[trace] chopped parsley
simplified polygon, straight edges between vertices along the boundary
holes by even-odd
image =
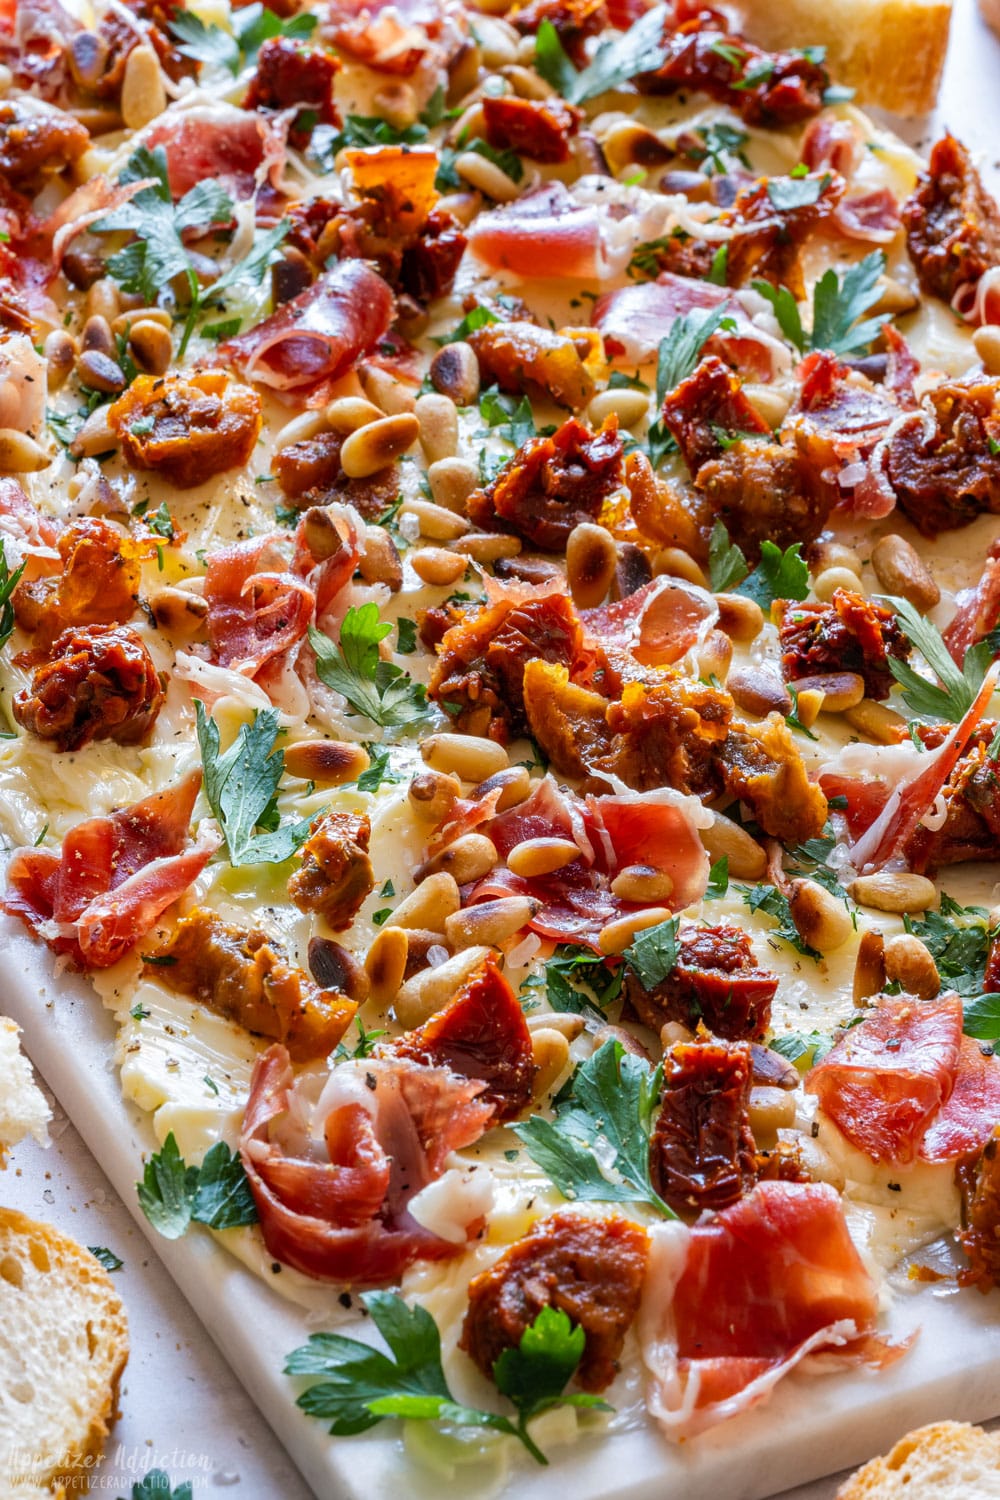
[[[338,645],[315,627],[310,627],[309,637],[316,655],[317,673],[326,686],[340,693],[355,711],[381,727],[401,727],[415,724],[425,719],[429,712],[426,690],[395,664],[381,658],[378,645],[392,630],[391,624],[380,620],[377,605],[370,601],[358,607],[351,606],[342,623]]]
[[[277,794],[284,770],[284,753],[276,747],[279,731],[276,709],[256,710],[251,724],[242,724],[233,745],[221,755],[219,729],[200,700],[195,700],[196,726],[203,767],[205,796],[223,834],[230,862],[234,867],[263,863],[280,863],[290,858],[309,836],[310,818],[282,825],[277,805]]]
[[[995,631],[966,652],[961,667],[955,663],[935,625],[904,598],[888,596],[885,600],[894,610],[901,625],[912,645],[916,647],[937,676],[938,684],[931,682],[907,662],[890,656],[887,661],[894,677],[903,688],[902,699],[914,713],[954,722],[960,721],[971,706],[1000,647],[1000,631]]]
[[[193,1221],[217,1229],[233,1228],[257,1222],[257,1213],[240,1157],[232,1152],[224,1141],[218,1141],[207,1152],[200,1167],[187,1165],[181,1156],[172,1131],[160,1151],[152,1155],[146,1164],[142,1181],[137,1186],[140,1205],[152,1226],[166,1239],[179,1239]]]

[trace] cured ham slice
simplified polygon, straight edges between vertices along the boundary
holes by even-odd
[[[207,560],[204,597],[208,605],[206,627],[213,658],[220,665],[253,677],[272,659],[285,653],[305,635],[314,613],[315,597],[311,588],[289,571],[271,536],[237,543],[213,553]]]
[[[909,997],[883,997],[874,1014],[849,1031],[809,1075],[807,1088],[818,1097],[821,1108],[848,1140],[875,1161],[906,1163],[914,1160],[925,1131],[952,1095],[959,1069],[962,1040],[962,1004],[953,993],[930,1002],[918,1002]]]
[[[40,514],[28,498],[19,482],[11,478],[0,478],[0,541],[4,544],[8,566],[12,569],[21,559],[26,562],[25,576],[31,578],[60,571],[60,555],[57,548],[58,532],[55,526]]]
[[[59,855],[44,849],[17,850],[8,869],[8,886],[2,908],[20,919],[56,953],[70,956],[81,968],[105,968],[115,963],[149,932],[160,915],[191,886],[220,842],[216,834],[201,835],[196,843],[189,842],[190,819],[201,782],[201,772],[194,772],[181,782],[106,817],[89,819],[69,831]]]
[[[956,1161],[976,1154],[984,1148],[1000,1116],[1000,1060],[990,1051],[984,1052],[980,1044],[971,1038],[962,1036],[956,1080],[951,1095],[928,1127],[920,1143],[919,1155],[922,1160],[932,1162]]]
[[[653,1232],[650,1264],[639,1322],[640,1342],[647,1373],[647,1407],[666,1435],[678,1442],[766,1401],[779,1381],[813,1353],[836,1354],[839,1361],[884,1364],[901,1354],[876,1336],[877,1291],[850,1238],[837,1192],[823,1184],[763,1182],[736,1204],[688,1229],[679,1224],[660,1226]]]
[[[275,123],[261,115],[223,103],[167,111],[144,136],[143,143],[151,150],[161,146],[166,155],[170,188],[174,198],[179,199],[202,181],[215,181],[234,199],[247,199],[268,179],[274,180],[284,162],[284,140]]]
[[[1000,541],[994,541],[986,555],[981,576],[974,588],[962,598],[956,613],[943,634],[944,641],[953,660],[961,667],[969,649],[992,631],[1000,620]]]
[[[373,1058],[337,1064],[327,1076],[314,1073],[295,1079],[286,1048],[275,1044],[255,1064],[239,1146],[269,1253],[279,1260],[317,1279],[369,1286],[397,1279],[416,1258],[440,1259],[460,1252],[464,1244],[442,1239],[416,1221],[408,1207],[421,1190],[442,1175],[448,1154],[476,1142],[493,1120],[493,1107],[478,1100],[484,1083],[459,1077],[442,1067],[429,1067],[405,1058]],[[480,1215],[473,1200],[468,1230],[474,1231]]]
[[[396,308],[392,292],[381,276],[360,260],[342,260],[312,285],[256,327],[220,345],[219,359],[236,367],[247,378],[278,391],[310,399],[311,405],[324,403],[330,384],[352,367],[360,357],[370,352],[387,332]]]
[[[844,237],[879,245],[888,245],[894,240],[901,227],[901,216],[898,201],[888,188],[879,188],[866,193],[846,196],[833,211],[833,226]]]
[[[603,647],[627,650],[643,665],[663,665],[675,663],[696,645],[718,618],[718,609],[711,595],[699,586],[671,578],[661,577],[651,581],[626,598],[608,605],[581,611],[581,620],[588,635]]]

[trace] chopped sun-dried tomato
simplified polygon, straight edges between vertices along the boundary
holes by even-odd
[[[891,610],[875,604],[858,594],[838,588],[829,603],[775,601],[782,652],[782,670],[786,681],[793,681],[819,673],[840,672],[856,673],[864,678],[866,696],[880,700],[887,698],[894,682],[888,663],[890,658],[901,660],[909,656],[910,644]]]
[[[962,1224],[957,1237],[970,1263],[968,1269],[959,1274],[959,1281],[964,1285],[977,1285],[983,1293],[1000,1284],[1000,1143],[1000,1126],[996,1126],[979,1157],[959,1164],[956,1175],[962,1198]]]
[[[547,20],[555,29],[564,50],[577,68],[584,68],[589,60],[584,46],[588,38],[598,35],[610,21],[603,0],[528,0],[528,4],[515,6],[505,17],[523,36],[536,34],[543,20]]]
[[[72,627],[122,624],[131,618],[138,604],[142,556],[153,554],[142,544],[99,517],[85,517],[70,524],[57,540],[63,570],[58,575],[19,584],[13,600],[18,623],[34,636],[35,650],[45,650],[62,632]]]
[[[749,937],[741,928],[725,925],[706,927],[686,926],[679,935],[677,964],[668,976],[651,990],[647,990],[631,967],[626,970],[626,991],[630,1004],[644,1024],[657,1031],[668,1021],[676,1021],[693,1028],[700,1020],[716,1035],[735,1041],[762,1040],[769,1023],[771,1005],[777,989],[778,975],[758,966]]]
[[[15,720],[41,739],[52,741],[56,751],[74,751],[97,739],[110,739],[119,744],[135,744],[146,737],[163,702],[163,692],[154,663],[140,637],[131,629],[120,626],[89,626],[67,630],[54,641],[46,661],[37,666],[30,686],[17,693],[12,704]]]
[[[544,163],[559,163],[567,161],[570,155],[570,139],[579,129],[581,112],[557,97],[544,100],[528,100],[516,96],[496,97],[486,96],[483,100],[487,142],[496,150],[511,150],[532,160]]]
[[[478,360],[483,381],[496,383],[502,390],[515,394],[523,393],[525,385],[562,406],[579,409],[588,403],[595,391],[595,371],[599,372],[604,363],[603,343],[599,333],[591,328],[553,331],[524,320],[513,319],[487,325],[474,331],[469,338]]]
[[[665,1202],[678,1213],[696,1215],[706,1209],[719,1210],[734,1202],[756,1184],[755,1145],[749,1122],[749,1102],[752,1079],[751,1052],[747,1043],[702,1041],[675,1044],[664,1056],[664,1086],[661,1105],[650,1143],[650,1172],[653,1185]]]
[[[331,812],[313,821],[310,837],[301,849],[302,866],[288,880],[288,894],[299,910],[321,914],[335,931],[349,927],[364,901],[374,887],[374,876],[368,851],[371,828],[369,816],[351,812]]]
[[[1000,380],[974,375],[968,379],[943,382],[928,392],[926,412],[933,419],[929,432],[925,413],[916,413],[896,430],[888,443],[886,474],[901,510],[925,536],[934,537],[938,532],[964,526],[981,513],[1000,514]]]
[[[300,111],[292,122],[289,133],[289,144],[300,149],[307,144],[317,123],[336,127],[341,121],[333,97],[333,82],[341,64],[326,51],[306,46],[291,38],[279,36],[268,38],[258,51],[256,68],[243,104],[245,109],[283,111],[299,105]]]
[[[909,251],[923,291],[950,301],[960,286],[972,287],[988,268],[1000,263],[1000,212],[992,195],[987,192],[965,146],[948,133],[932,148],[927,171],[920,175],[916,189],[903,206],[902,213]]]
[[[694,372],[666,395],[662,410],[662,420],[677,442],[690,473],[694,476],[705,463],[722,455],[739,435],[767,436],[771,430],[743,393],[740,380],[731,369],[715,356],[708,356],[701,361]]]
[[[175,375],[162,377],[139,376],[109,410],[109,422],[120,438],[126,462],[138,470],[156,470],[179,489],[191,488],[220,473],[247,463],[253,451],[262,426],[260,397],[249,387],[237,383],[221,372],[198,371],[189,377]]]
[[[6,99],[0,105],[0,175],[5,185],[34,194],[49,176],[59,172],[82,155],[90,145],[90,134],[73,116],[53,106],[31,107],[23,101]]]

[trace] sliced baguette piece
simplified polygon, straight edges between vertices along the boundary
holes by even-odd
[[[839,1488],[836,1500],[992,1500],[1000,1495],[1000,1433],[986,1433],[982,1428],[965,1423],[944,1421],[915,1430],[900,1440],[887,1456],[875,1458],[861,1468]]]
[[[48,1144],[47,1126],[51,1113],[44,1097],[35,1083],[30,1064],[19,1048],[19,1029],[13,1021],[0,1016],[0,1168],[5,1165],[7,1150],[30,1134],[41,1144]]]
[[[72,1485],[75,1477],[92,1470],[117,1409],[119,1383],[129,1355],[127,1317],[110,1277],[91,1253],[60,1232],[12,1210],[0,1209],[0,1495],[58,1495],[60,1484]]]
[[[907,117],[930,111],[936,101],[947,47],[952,6],[949,0],[837,0],[836,5],[822,0],[739,0],[743,27],[749,39],[771,50],[820,45],[826,47],[826,65],[834,83],[854,88],[859,105],[872,104]]]

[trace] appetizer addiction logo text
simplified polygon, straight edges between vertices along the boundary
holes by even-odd
[[[90,1455],[80,1460],[76,1472],[62,1483],[67,1494],[85,1494],[100,1491],[124,1500],[139,1495],[144,1500],[147,1492],[165,1496],[185,1493],[185,1489],[163,1489],[162,1484],[151,1490],[142,1482],[148,1478],[155,1480],[170,1474],[174,1486],[187,1486],[190,1494],[208,1488],[216,1466],[211,1456],[182,1449],[160,1450],[151,1445],[127,1447],[120,1443],[105,1455]],[[61,1456],[34,1449],[19,1449],[10,1454],[11,1475],[15,1486],[37,1484],[60,1461]]]

